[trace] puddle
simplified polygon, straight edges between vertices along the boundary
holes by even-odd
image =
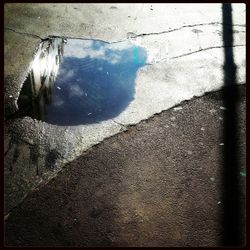
[[[18,101],[18,116],[27,116],[53,124],[60,125],[76,125],[100,122],[115,117],[125,109],[134,98],[136,74],[139,68],[145,65],[147,58],[146,50],[130,41],[121,42],[112,44],[94,40],[52,38],[45,42],[41,43],[37,53],[32,64],[32,68],[26,80],[23,85]]]

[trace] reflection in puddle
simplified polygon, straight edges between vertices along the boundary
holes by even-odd
[[[41,44],[32,65],[32,69],[22,88],[18,101],[19,111],[19,116],[29,116],[52,124],[63,125],[75,125],[98,122],[116,117],[119,113],[123,111],[133,99],[135,88],[135,81],[137,70],[141,67],[145,65],[147,57],[146,50],[141,47],[137,46],[130,41],[111,44],[99,41],[89,40],[71,39],[53,38]]]

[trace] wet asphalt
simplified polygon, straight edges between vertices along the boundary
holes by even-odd
[[[10,246],[146,246],[163,246],[167,247],[184,246],[220,246],[223,236],[223,226],[222,219],[227,209],[224,205],[223,155],[224,149],[223,129],[224,125],[224,111],[222,92],[218,91],[182,103],[176,107],[156,115],[131,127],[126,131],[105,140],[68,165],[50,182],[31,194],[16,208],[12,212],[5,222],[5,245]],[[246,163],[245,138],[246,131],[245,120],[245,107],[246,103],[245,86],[238,86],[240,96],[237,108],[238,168],[240,188],[239,198],[243,208],[245,204],[245,167]],[[244,225],[245,216],[243,212],[241,218]],[[244,226],[241,234],[244,239]]]

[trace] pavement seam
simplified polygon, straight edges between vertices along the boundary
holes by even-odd
[[[158,32],[144,33],[140,34],[136,34],[130,37],[133,38],[146,36],[155,35],[160,35],[173,32],[176,31],[178,31],[185,28],[189,28],[193,27],[211,25],[229,25],[229,24],[218,22],[212,22],[208,23],[202,23],[198,24],[184,25],[180,27],[172,29],[166,31]],[[26,32],[16,31],[15,29],[7,27],[5,27],[5,29],[20,34],[32,36],[38,38],[42,40],[45,40],[49,38],[49,37],[53,38],[54,37],[60,37],[72,39],[73,39],[92,40],[104,42],[109,44],[113,44],[122,42],[128,40],[128,38],[119,40],[118,41],[110,42],[99,39],[87,38],[83,38],[67,36],[49,35],[48,38],[43,38],[38,35]],[[230,26],[237,27],[246,27],[246,25],[242,24],[234,24]]]
[[[11,31],[18,34],[31,36],[37,38],[42,39],[40,40],[45,40],[45,39],[35,34],[30,33],[26,32],[21,32],[17,31],[14,29],[7,27],[3,28],[10,31]]]
[[[158,32],[148,33],[144,33],[133,36],[133,38],[136,37],[152,35],[159,35],[172,32],[182,30],[180,29],[194,27],[198,26],[213,25],[218,25],[227,26],[229,25],[235,27],[246,27],[246,25],[238,24],[233,24],[233,25],[225,23],[217,22],[211,22],[209,23],[204,23],[188,25],[184,25],[178,28],[171,29],[167,31]]]
[[[242,44],[243,45],[239,44],[241,45],[226,46],[215,46],[204,48],[202,48],[198,50],[191,52],[187,53],[177,56],[169,58],[170,59],[175,59],[186,56],[197,53],[208,50],[212,49],[221,48],[236,47],[243,47],[246,45]]]

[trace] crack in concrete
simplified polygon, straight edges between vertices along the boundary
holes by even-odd
[[[127,126],[116,121],[112,119],[112,123],[113,122],[117,124],[123,128],[123,132],[125,130],[127,130]]]
[[[159,35],[167,33],[172,33],[170,32],[178,31],[185,28],[195,27],[199,26],[214,25],[223,25],[221,26],[226,25],[224,26],[230,25],[230,24],[218,22],[212,22],[208,23],[204,23],[189,25],[184,25],[178,28],[171,29],[166,31],[159,32],[145,33],[140,34],[130,37],[133,38],[144,36],[155,35]],[[236,24],[231,25],[234,27],[246,27],[246,25]]]
[[[213,49],[220,48],[235,47],[242,47],[246,45],[234,45],[232,46],[215,46],[209,47],[202,49],[201,49],[187,53],[177,56],[169,58],[170,59],[175,59],[187,56],[193,54],[208,50]]]
[[[42,40],[46,40],[46,39],[39,36],[38,35],[26,32],[23,32],[17,31],[14,29],[7,27],[3,28],[10,31],[11,31],[18,34],[31,36],[37,38],[41,39]]]
[[[46,38],[43,38],[36,34],[34,34],[26,32],[16,31],[15,29],[7,27],[5,27],[5,29],[20,34],[32,36],[40,39],[43,41],[48,39],[49,38],[58,38],[56,37],[72,39],[91,40],[105,42],[105,43],[112,44],[123,42],[129,39],[129,38],[124,39],[112,42],[105,41],[101,39],[86,38],[82,38],[69,36],[66,36],[50,35]],[[180,27],[168,30],[167,31],[155,32],[148,33],[136,34],[133,36],[130,37],[133,38],[146,36],[155,35],[160,35],[173,32],[178,31],[182,29],[200,26],[213,25],[230,25],[226,23],[224,23],[224,24],[220,22],[211,22],[209,23],[202,23],[198,24],[184,25]],[[246,27],[246,25],[240,24],[234,24],[231,26],[236,27]]]
[[[92,38],[84,38],[78,37],[66,36],[50,35],[49,35],[47,39],[52,38],[59,38],[68,39],[72,39],[87,40],[92,40],[94,41],[101,42],[109,44],[115,43],[122,42],[122,40],[117,42],[109,42],[101,39],[97,39],[90,37]],[[46,40],[45,38],[44,40]]]

